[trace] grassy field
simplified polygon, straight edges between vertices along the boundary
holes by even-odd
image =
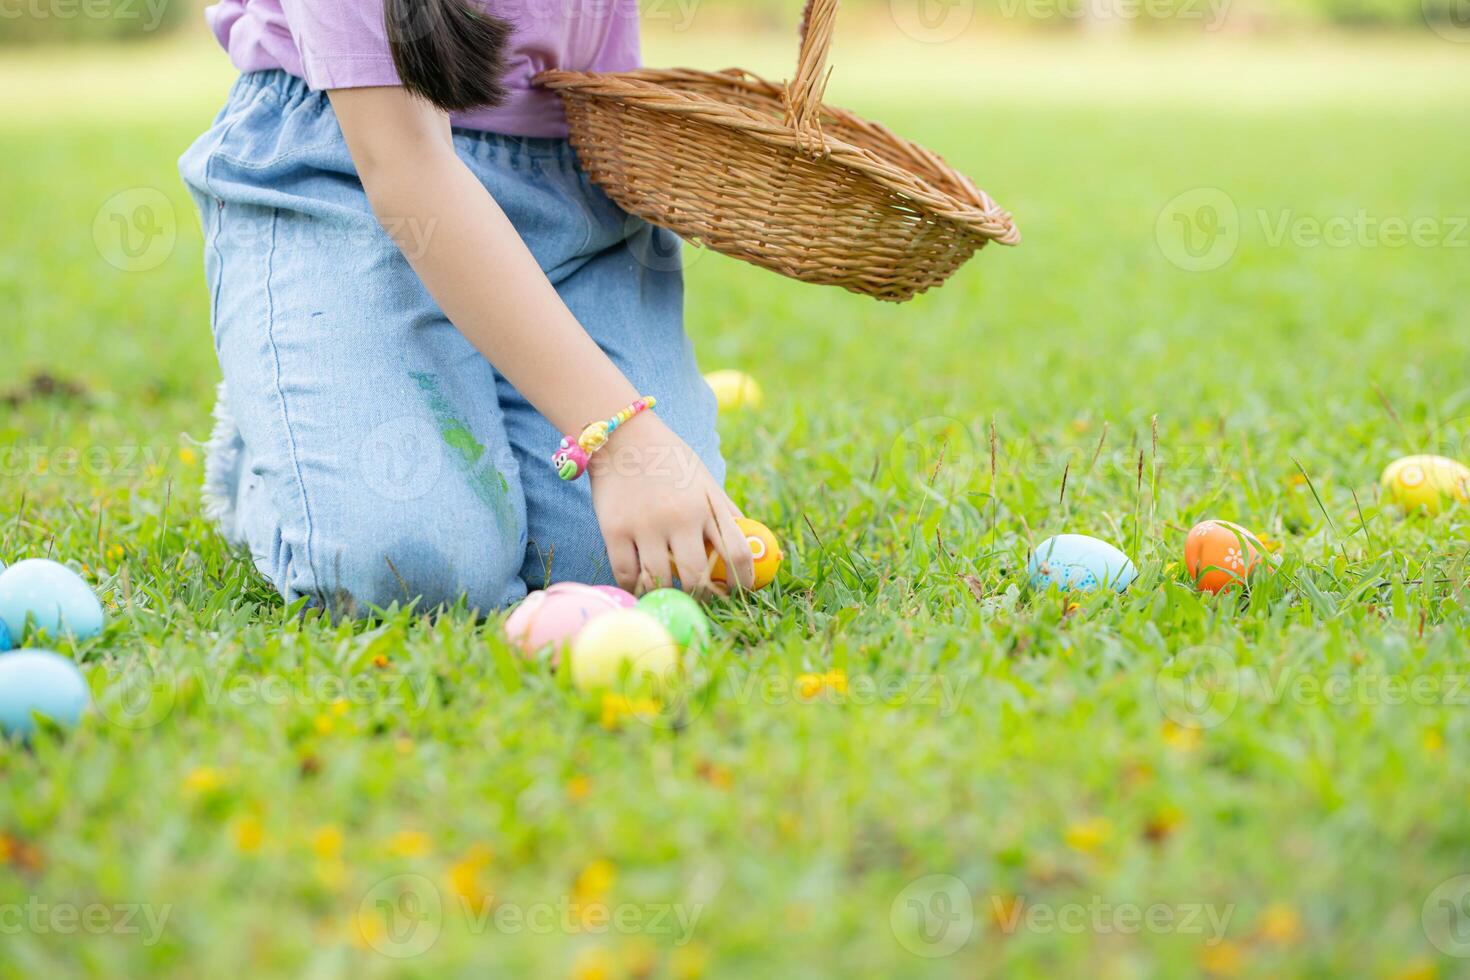
[[[689,319],[704,366],[746,368],[765,384],[767,407],[721,420],[734,497],[783,536],[789,558],[778,588],[714,608],[718,639],[681,725],[626,716],[513,659],[495,628],[460,614],[335,627],[288,611],[201,518],[197,489],[215,379],[197,227],[172,163],[215,110],[229,75],[216,57],[187,48],[6,56],[0,300],[8,319],[0,357],[0,559],[56,555],[93,580],[111,611],[106,635],[67,651],[85,665],[99,704],[77,732],[0,750],[0,975],[729,977],[908,976],[1466,976],[1470,942],[1469,694],[1470,513],[1406,520],[1379,498],[1377,472],[1396,455],[1429,449],[1470,457],[1468,61],[1446,42],[1203,42],[1105,47],[1037,41],[918,47],[888,38],[847,42],[833,94],[945,153],[1018,215],[1025,245],[987,251],[945,288],[900,308],[787,282],[716,256],[692,255]],[[1105,536],[1133,553],[1143,575],[1127,594],[1068,601],[1027,589],[1027,549],[1063,529]],[[1179,569],[1185,531],[1203,517],[1236,519],[1268,537],[1282,564],[1243,598],[1201,599]],[[106,234],[115,197],[152,205],[159,250],[129,257]],[[655,60],[747,61],[694,36],[660,42]],[[771,41],[747,60],[778,72],[790,45]]]

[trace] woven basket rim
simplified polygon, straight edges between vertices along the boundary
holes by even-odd
[[[916,204],[931,214],[985,240],[1007,245],[1019,244],[1020,236],[1011,215],[966,177],[929,150],[849,111],[823,103],[822,116],[870,133],[942,170],[957,186],[968,192],[966,200],[866,148],[836,138],[824,130],[816,137],[793,130],[778,117],[677,87],[680,81],[740,87],[779,100],[785,89],[741,68],[713,71],[686,68],[642,69],[620,72],[545,71],[535,76],[534,83],[556,91],[568,91],[614,99],[647,111],[690,117],[735,131],[762,143],[788,148],[817,159],[823,159],[858,173]]]

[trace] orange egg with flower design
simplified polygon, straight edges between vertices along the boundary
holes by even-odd
[[[1185,566],[1191,580],[1199,590],[1214,594],[1244,583],[1252,570],[1267,557],[1267,549],[1253,533],[1241,526],[1227,521],[1209,520],[1197,524],[1189,533],[1185,545]]]

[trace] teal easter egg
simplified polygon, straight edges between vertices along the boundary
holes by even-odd
[[[1137,577],[1137,570],[1132,561],[1120,550],[1104,541],[1086,535],[1062,534],[1046,540],[1032,552],[1028,567],[1033,587],[1043,590],[1054,587],[1064,591],[1089,591],[1109,586],[1119,592],[1125,591]]]
[[[36,728],[35,715],[43,716],[63,726],[75,725],[90,702],[90,691],[84,678],[71,660],[52,652],[40,650],[24,650],[0,655],[0,733],[27,739]]]
[[[18,563],[0,572],[0,617],[15,642],[24,637],[28,618],[36,629],[44,630],[52,639],[70,635],[82,640],[97,635],[103,628],[103,610],[97,596],[79,575],[57,562],[43,559],[30,559]]]
[[[638,608],[663,624],[675,640],[681,650],[698,652],[708,644],[711,638],[711,632],[708,620],[699,603],[686,593],[675,589],[659,589],[646,594],[638,600]]]

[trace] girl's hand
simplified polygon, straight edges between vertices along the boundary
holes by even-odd
[[[672,585],[676,574],[684,591],[697,596],[728,592],[734,584],[712,583],[709,576],[712,563],[706,544],[717,552],[742,588],[750,589],[754,582],[754,561],[744,535],[734,521],[741,514],[693,451],[654,414],[642,414],[616,430],[607,446],[593,456],[589,469],[595,510],[603,532],[615,578],[621,587],[637,594]]]

